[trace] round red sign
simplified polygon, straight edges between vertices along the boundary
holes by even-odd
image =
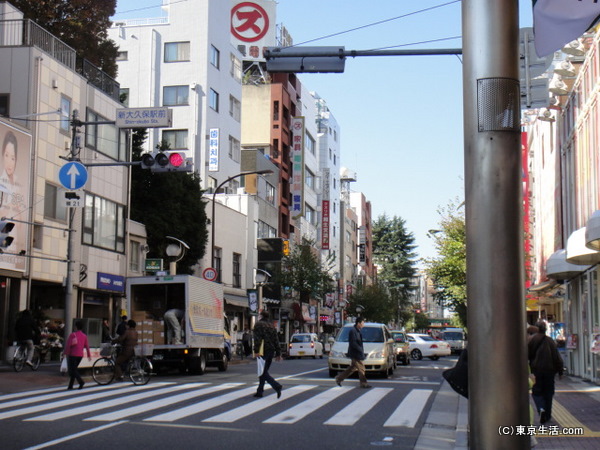
[[[217,278],[217,270],[213,268],[205,268],[203,272],[203,278],[210,281],[215,281]]]
[[[245,42],[254,42],[263,38],[269,30],[269,18],[266,11],[262,7],[255,3],[251,2],[242,2],[235,5],[231,11],[231,33],[238,39]]]

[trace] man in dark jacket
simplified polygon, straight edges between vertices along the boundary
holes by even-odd
[[[274,356],[277,360],[281,360],[281,352],[276,329],[269,320],[269,312],[264,310],[261,314],[261,319],[255,325],[253,330],[254,342],[254,357],[262,356],[264,359],[264,368],[262,374],[259,378],[259,383],[255,397],[262,397],[265,383],[267,381],[277,394],[277,398],[281,397],[282,386],[268,372]]]
[[[540,414],[540,422],[543,424],[551,419],[553,397],[555,390],[555,374],[562,376],[564,368],[562,359],[558,352],[555,342],[545,334],[546,330],[546,324],[541,321],[535,324],[539,331],[529,340],[528,347],[528,357],[532,374],[535,376],[535,383],[532,389],[532,397]]]
[[[349,367],[335,378],[337,385],[341,387],[341,382],[358,370],[358,374],[361,388],[368,388],[372,387],[368,384],[365,373],[365,367],[363,362],[365,358],[362,335],[361,330],[364,325],[364,319],[361,317],[357,317],[354,327],[352,327],[349,334],[348,351],[348,355],[351,359],[351,363]]]
[[[27,358],[25,363],[31,367],[33,366],[32,361],[34,350],[34,340],[38,339],[39,330],[30,310],[25,308],[21,313],[15,324],[15,328],[16,338],[19,344],[26,344],[28,348]]]

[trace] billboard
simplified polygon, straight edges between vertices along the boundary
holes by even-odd
[[[264,0],[244,1],[234,0],[232,3],[230,28],[231,32],[231,42],[240,52],[244,56],[243,60],[264,61],[263,54],[263,47],[276,46],[276,2],[272,0]]]
[[[292,174],[291,185],[292,203],[290,208],[292,218],[297,218],[303,215],[304,207],[304,150],[305,126],[304,117],[293,117],[291,121],[292,141],[291,154]]]
[[[31,147],[32,143],[31,135],[5,122],[0,120],[0,140],[2,152],[0,159],[0,217],[4,217],[8,220],[28,221],[31,185],[30,180]],[[10,246],[2,250],[7,253],[16,253],[27,251],[28,247],[29,224],[16,222],[10,235],[14,238]],[[0,254],[0,268],[12,270],[25,271],[25,257],[6,254]]]

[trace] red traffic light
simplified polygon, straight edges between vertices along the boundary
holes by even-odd
[[[176,167],[176,168],[181,166],[185,161],[184,157],[179,153],[175,152],[176,153],[171,153],[169,156],[169,161],[171,165],[171,166]]]

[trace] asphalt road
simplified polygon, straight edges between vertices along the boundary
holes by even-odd
[[[235,448],[312,449],[348,449],[387,446],[398,448],[413,448],[442,379],[442,370],[454,365],[456,357],[443,358],[438,361],[413,361],[410,366],[399,366],[391,378],[370,377],[371,390],[359,389],[356,377],[346,380],[340,389],[328,375],[326,356],[322,359],[287,360],[273,364],[271,372],[284,386],[282,397],[278,401],[272,389],[267,388],[263,399],[253,398],[257,380],[255,363],[230,365],[227,373],[211,369],[201,376],[170,374],[154,377],[146,387],[134,386],[130,383],[118,383],[103,387],[95,386],[90,381],[83,390],[66,391],[64,387],[32,390],[0,396],[0,432],[2,449],[44,448],[78,449],[159,448],[190,448],[213,449]]]

